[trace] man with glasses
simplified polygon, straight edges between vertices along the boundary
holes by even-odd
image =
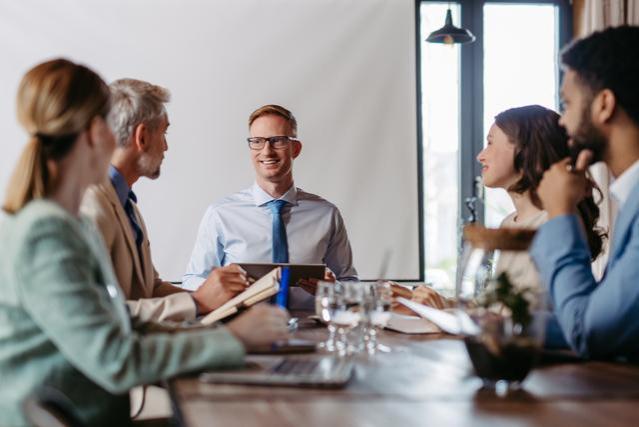
[[[356,272],[352,264],[352,252],[342,217],[334,205],[318,196],[303,191],[295,187],[293,177],[293,161],[301,154],[302,144],[297,137],[297,122],[291,112],[279,105],[266,105],[253,112],[249,118],[249,130],[248,147],[256,178],[252,186],[212,204],[207,210],[200,225],[194,249],[183,280],[183,286],[194,291],[207,282],[217,268],[233,263],[250,262],[268,262],[304,264],[325,263],[339,280],[357,279]],[[302,294],[299,288],[292,288],[292,305],[307,306],[311,296]]]

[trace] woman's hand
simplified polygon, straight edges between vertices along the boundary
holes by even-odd
[[[440,309],[448,308],[448,304],[445,298],[428,286],[421,285],[414,289],[411,300],[421,304]]]
[[[402,297],[408,299],[412,299],[412,290],[409,288],[392,281],[389,281],[391,288],[393,299],[391,306],[391,310],[396,313],[413,316],[416,314],[406,306],[396,301],[397,297]]]
[[[230,322],[226,326],[235,337],[243,343],[247,351],[266,346],[278,341],[286,340],[289,338],[288,325],[289,316],[287,312],[279,307],[266,304],[259,304],[254,306],[247,311]]]

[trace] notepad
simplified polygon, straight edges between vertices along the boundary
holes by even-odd
[[[480,333],[480,328],[463,310],[453,309],[440,310],[400,297],[396,300],[421,316],[435,324],[443,331],[451,334],[476,335]]]
[[[437,333],[441,333],[441,330],[431,322],[418,316],[412,316],[395,313],[391,313],[391,317],[385,327],[388,329],[398,332],[408,334],[418,334]]]
[[[277,293],[279,289],[280,268],[276,268],[262,277],[251,285],[247,289],[201,319],[200,322],[205,325],[208,325],[232,315],[238,312],[241,308],[245,308],[253,305],[259,302],[266,300]]]

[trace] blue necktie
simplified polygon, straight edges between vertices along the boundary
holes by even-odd
[[[140,247],[142,243],[143,239],[143,233],[141,228],[137,221],[133,207],[133,203],[137,203],[137,198],[133,191],[129,191],[129,196],[125,204],[124,209],[127,214],[135,236],[136,244]]]
[[[289,263],[287,238],[285,226],[282,217],[282,209],[288,203],[283,200],[273,200],[267,204],[271,210],[272,216],[272,261],[275,263]]]

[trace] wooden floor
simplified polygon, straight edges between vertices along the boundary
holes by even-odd
[[[391,347],[394,352],[369,358],[358,356],[355,377],[344,390],[333,390],[201,384],[196,376],[175,379],[170,384],[173,400],[182,423],[187,426],[315,426],[319,427],[342,426],[526,426],[639,426],[639,366],[596,362],[566,362],[546,364],[534,370],[525,381],[523,389],[502,398],[482,388],[482,382],[474,375],[462,341],[446,336],[409,336],[385,331],[381,336],[381,342]],[[323,327],[298,330],[297,337],[320,340],[326,336]]]

